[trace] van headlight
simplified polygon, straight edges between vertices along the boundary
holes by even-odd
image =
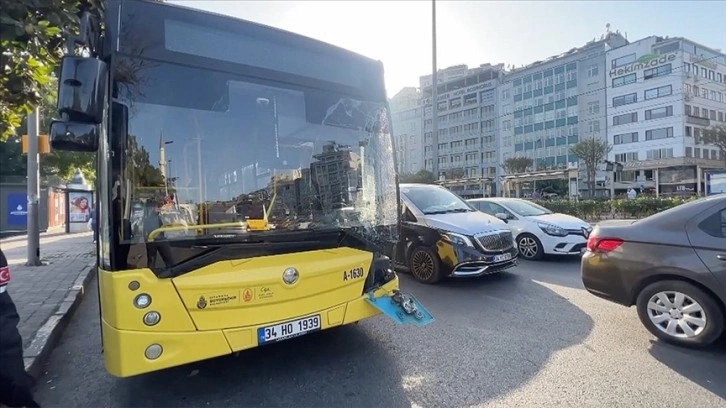
[[[546,223],[538,222],[537,224],[542,231],[549,235],[563,237],[568,235],[568,232],[564,229],[558,226]]]
[[[464,246],[473,247],[472,242],[470,238],[464,235],[456,233],[450,232],[442,232],[442,237],[446,240],[452,243]]]

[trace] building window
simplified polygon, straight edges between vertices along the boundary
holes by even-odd
[[[620,77],[612,79],[612,88],[614,88],[634,83],[637,81],[637,77],[635,73],[634,73]]]
[[[599,114],[599,101],[590,101],[592,102],[588,102],[588,110],[589,114],[594,115]]]
[[[664,139],[673,137],[673,127],[666,127],[668,128],[663,128],[648,130],[646,130],[646,134],[645,139],[646,141]]]
[[[685,157],[692,157],[692,147],[686,147],[685,150]]]
[[[636,122],[638,121],[638,116],[637,112],[631,112],[633,113],[628,113],[620,115],[614,116],[613,119],[613,126],[626,124]]]
[[[589,78],[596,77],[599,73],[599,66],[596,64],[592,65],[591,65],[588,70],[588,76]]]
[[[651,120],[656,119],[673,116],[673,110],[672,106],[666,106],[664,107],[650,109],[645,111],[645,120]]]
[[[473,94],[466,95],[464,98],[464,105],[469,105],[478,103],[477,102],[477,96],[474,92]]]
[[[612,60],[612,68],[616,68],[636,61],[636,55],[637,54],[633,53],[632,54],[626,55]]]
[[[633,93],[615,97],[612,100],[612,107],[616,107],[629,104],[636,103],[637,101],[637,92]]]
[[[632,133],[627,133],[615,135],[614,138],[613,143],[616,145],[622,144],[633,143],[638,142],[638,132],[630,132]]]
[[[665,148],[661,149],[647,150],[647,159],[650,160],[655,160],[671,158],[673,157],[673,148]]]
[[[671,74],[672,70],[671,64],[666,64],[658,67],[645,70],[643,75],[645,80],[667,75]]]
[[[639,160],[638,156],[638,152],[627,152],[629,153],[624,153],[616,154],[615,157],[615,162],[619,162],[621,163],[631,161],[637,161]]]
[[[692,137],[692,128],[690,126],[686,126],[685,129],[685,136],[690,137]]]
[[[668,96],[672,94],[672,88],[671,84],[666,86],[663,86],[646,90],[644,93],[644,99],[647,100],[653,99],[661,97]]]
[[[589,124],[589,132],[594,133],[599,132],[600,130],[600,121],[598,120],[594,120],[596,121],[590,121]]]

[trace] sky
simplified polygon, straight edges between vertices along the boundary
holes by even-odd
[[[440,0],[436,2],[437,28],[437,64],[439,69],[458,64],[466,64],[473,67],[486,63],[520,66],[581,46],[606,32],[606,23],[633,41],[652,35],[688,38],[705,46],[726,51],[726,1],[649,1],[466,1]],[[379,0],[357,1],[262,1],[167,0],[168,2],[245,19],[287,30],[333,44],[381,61],[384,65],[387,92],[390,98],[405,86],[418,86],[420,76],[432,73],[432,2]]]

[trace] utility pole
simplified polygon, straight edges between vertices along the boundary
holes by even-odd
[[[432,167],[434,180],[439,180],[439,169],[438,160],[439,156],[438,147],[438,115],[437,110],[438,106],[437,95],[437,87],[438,83],[437,74],[437,46],[436,23],[436,1],[432,0],[432,94],[431,98],[432,104]]]
[[[28,138],[27,169],[27,200],[28,204],[27,213],[27,266],[38,266],[42,265],[40,259],[39,236],[39,197],[40,193],[39,186],[39,151],[38,144],[40,121],[40,110],[36,106],[27,118]]]

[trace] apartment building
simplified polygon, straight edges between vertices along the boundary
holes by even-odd
[[[478,67],[469,69],[465,64],[443,69],[438,73],[437,102],[438,130],[437,135],[433,135],[432,126],[433,119],[431,75],[421,76],[420,81],[423,113],[424,151],[424,164],[426,169],[433,172],[440,180],[471,179],[471,183],[451,188],[463,196],[481,196],[485,194],[494,194],[493,187],[481,178],[495,178],[498,162],[498,139],[496,135],[496,120],[498,109],[497,87],[504,70],[503,64],[494,65],[483,64]]]
[[[406,87],[401,90],[390,100],[392,124],[398,169],[399,174],[414,174],[424,168],[423,161],[423,155],[422,108],[420,105],[420,94],[417,88],[413,87]]]
[[[606,135],[606,53],[609,49],[625,46],[629,42],[619,33],[608,32],[599,39],[594,39],[583,46],[509,72],[503,79],[499,90],[498,133],[501,140],[498,161],[503,164],[510,157],[530,157],[533,161],[533,171],[566,169],[575,165],[577,158],[570,151],[571,147],[584,137],[593,136],[604,139]],[[579,190],[585,190],[584,178],[581,178]],[[500,167],[497,174],[503,174],[504,170]]]
[[[704,144],[701,138],[703,130],[715,125],[726,125],[726,54],[683,38],[667,38],[652,36],[624,46],[610,50],[607,54],[608,79],[607,98],[608,141],[614,145],[608,160],[623,163],[623,171],[616,174],[615,191],[620,193],[632,186],[637,189],[650,190],[660,195],[692,194],[703,192],[703,170],[724,167],[724,155],[717,146]]]

